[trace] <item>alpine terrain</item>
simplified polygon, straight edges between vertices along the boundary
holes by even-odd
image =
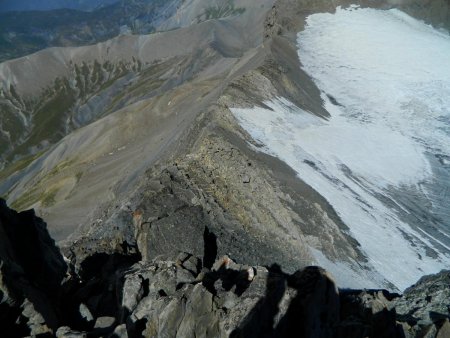
[[[450,0],[238,0],[24,1],[3,1],[0,5],[0,324],[5,337],[356,337],[450,337]]]

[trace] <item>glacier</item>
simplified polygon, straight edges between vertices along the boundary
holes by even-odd
[[[387,287],[386,281],[401,291],[422,276],[450,267],[450,36],[398,10],[378,10],[353,6],[345,9],[338,7],[335,13],[321,13],[308,16],[304,30],[298,34],[298,54],[304,71],[309,74],[321,91],[324,106],[331,116],[327,119],[321,118],[296,106],[285,98],[280,97],[264,102],[266,107],[232,108],[233,114],[254,139],[264,145],[262,150],[285,161],[297,172],[299,177],[323,196],[332,206],[358,242],[368,259],[366,266],[359,271],[341,262],[332,262],[319,252],[314,251],[317,261],[333,272],[341,287],[359,287],[365,283],[374,287]]]

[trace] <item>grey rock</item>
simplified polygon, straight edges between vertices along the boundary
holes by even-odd
[[[437,274],[423,277],[414,285],[404,291],[403,296],[395,301],[395,306],[398,316],[404,320],[416,322],[421,325],[430,325],[440,320],[444,320],[450,317],[450,271],[444,270]]]
[[[128,338],[128,334],[126,326],[126,324],[122,324],[118,326],[117,326],[114,331],[112,335],[113,337],[122,338]]]
[[[197,276],[199,274],[202,263],[200,259],[192,255],[188,255],[184,260],[180,260],[181,266],[185,269],[189,271],[195,276]]]
[[[239,200],[226,205],[226,196],[230,195],[229,189],[233,183],[233,191],[242,188],[242,181],[231,168],[224,168],[225,172],[216,174],[211,167],[204,173],[198,170],[202,157],[214,167],[229,160],[236,163],[236,167],[247,166],[248,160],[227,144],[225,148],[213,153],[215,158],[211,158],[214,148],[208,153],[197,153],[195,159],[189,158],[182,165],[148,173],[149,183],[143,186],[136,207],[143,214],[142,218],[149,221],[137,230],[138,246],[144,260],[150,261],[161,255],[175,262],[179,254],[188,252],[195,257],[201,258],[204,267],[210,268],[218,256],[229,255],[235,259],[251,265],[270,265],[276,260],[288,271],[293,272],[305,265],[305,261],[295,257],[309,256],[299,240],[293,245],[291,232],[288,243],[279,235],[268,237],[272,230],[278,231],[280,227],[273,224],[262,227],[252,224],[266,219],[268,215],[276,214],[276,210],[264,212],[266,206],[260,208]],[[246,199],[255,194],[250,187],[246,191]],[[213,143],[204,145],[201,149],[219,146]],[[239,222],[243,218],[249,223],[243,224]],[[219,179],[215,176],[222,177],[219,185]],[[153,184],[156,180],[160,184]],[[234,156],[229,159],[230,153]]]
[[[225,337],[232,335],[239,337],[258,337],[264,332],[268,332],[269,336],[283,336],[291,332],[294,326],[312,337],[320,335],[331,336],[331,330],[338,323],[339,305],[338,292],[332,280],[324,270],[317,268],[308,268],[290,276],[284,274],[279,268],[275,267],[269,271],[263,268],[252,269],[254,275],[252,279],[248,278],[248,266],[236,264],[227,257],[218,260],[214,266],[219,268],[210,272],[204,271],[205,276],[202,283],[184,285],[169,293],[150,291],[148,296],[141,300],[128,319],[131,330],[139,330],[139,323],[145,323],[145,327],[141,333],[145,336],[189,337],[193,336],[206,337]],[[134,272],[142,274],[144,270],[154,265],[153,274],[150,278],[150,286],[154,280],[160,285],[169,283],[171,279],[178,279],[180,275],[172,273],[175,265],[162,261],[154,261],[142,265],[141,269]],[[295,317],[300,314],[305,314],[301,324]],[[227,268],[223,268],[224,259],[227,263]],[[178,266],[176,271],[184,269]],[[139,331],[132,334],[141,334]]]
[[[46,321],[41,313],[36,310],[34,305],[27,298],[22,305],[22,310],[23,308],[22,314],[27,320],[27,326],[29,327],[31,336],[35,336],[49,334],[53,333],[51,329],[47,326]]]
[[[150,281],[149,292],[150,294],[165,295],[175,295],[177,288],[177,278],[176,280],[177,273],[177,269],[174,263],[164,263],[157,266],[162,270],[154,275]]]
[[[178,329],[178,335],[184,337],[216,337],[220,336],[219,331],[219,319],[216,312],[214,311],[213,302],[213,295],[209,292],[201,285],[195,285],[190,292],[188,301],[187,302],[184,317]]]
[[[131,274],[126,277],[122,291],[122,302],[121,306],[127,313],[131,313],[136,307],[144,295],[144,280],[142,276],[138,274]]]
[[[161,319],[161,323],[158,329],[158,333],[162,335],[166,335],[169,337],[176,337],[179,331],[178,330],[185,315],[186,311],[186,303],[185,299],[173,298],[168,304],[162,311],[159,317]]]
[[[84,303],[80,304],[79,309],[80,316],[87,322],[90,323],[94,321],[94,318],[89,309]]]
[[[191,252],[195,255],[199,256],[203,256],[203,243],[198,239],[203,237],[204,227],[205,221],[202,209],[199,207],[186,207],[176,210],[171,214],[152,223],[151,227],[147,234],[147,241],[144,248],[140,248],[141,251],[146,252],[146,256],[150,259],[154,258],[160,255],[170,256],[174,261],[181,250]],[[178,204],[178,200],[172,202]],[[179,229],[183,229],[182,233]]]
[[[114,324],[116,323],[116,319],[114,317],[110,317],[104,316],[106,317],[101,317],[97,318],[94,327],[94,329],[106,329],[113,328]]]
[[[58,329],[56,332],[56,337],[59,338],[87,338],[87,333],[73,330],[70,327],[64,326],[59,328]]]
[[[197,276],[188,270],[182,267],[177,267],[176,273],[177,277],[176,276],[177,285],[196,282],[195,281]]]

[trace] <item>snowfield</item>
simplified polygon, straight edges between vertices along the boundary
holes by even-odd
[[[313,79],[321,91],[325,107],[332,117],[325,120],[299,108],[284,98],[277,98],[265,103],[268,108],[231,109],[242,126],[257,140],[265,145],[264,151],[280,158],[297,171],[298,176],[326,198],[350,229],[352,235],[360,244],[369,261],[360,271],[341,262],[331,262],[319,252],[315,252],[317,262],[332,271],[342,287],[359,287],[363,284],[386,288],[386,280],[402,291],[423,275],[450,267],[450,167],[447,160],[450,155],[450,36],[412,18],[398,10],[386,11],[353,7],[348,9],[338,8],[335,14],[316,14],[309,16],[305,30],[298,34],[298,52],[303,68]]]

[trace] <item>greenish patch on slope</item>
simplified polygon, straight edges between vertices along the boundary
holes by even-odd
[[[56,201],[56,196],[59,190],[60,189],[54,188],[53,188],[48,191],[47,191],[42,195],[41,196],[41,204],[45,209],[54,205]]]
[[[37,108],[33,115],[33,123],[34,127],[25,142],[18,146],[12,154],[8,157],[9,161],[13,159],[13,156],[22,155],[27,155],[31,147],[39,146],[43,141],[54,142],[60,139],[63,135],[63,132],[60,127],[65,124],[66,114],[76,101],[76,92],[71,88],[67,79],[57,79],[54,86],[55,90],[53,93],[49,92]]]
[[[74,165],[78,159],[74,158],[73,159],[65,160],[59,163],[51,170],[45,174],[33,184],[32,188],[17,198],[12,204],[13,207],[18,210],[24,210],[39,202],[41,203],[42,207],[47,208],[55,204],[57,195],[65,179],[72,177],[74,177],[77,183],[81,179],[82,173],[79,169],[74,175]],[[39,157],[41,154],[35,156],[35,158]]]
[[[129,74],[142,70],[142,63],[135,60],[131,62],[120,61],[115,64],[108,62],[100,63],[96,61],[90,63],[70,64],[70,74],[68,78],[57,78],[52,85],[47,88],[37,97],[25,99],[21,97],[12,85],[6,92],[3,88],[0,97],[0,113],[2,117],[0,121],[0,159],[8,163],[45,148],[58,141],[73,129],[80,126],[79,122],[74,123],[73,119],[79,107],[95,96],[107,91],[119,80]],[[109,102],[119,102],[123,91],[115,90],[115,94],[105,94],[107,106],[98,108],[98,113],[87,117],[82,123],[89,123],[104,115]],[[26,125],[21,115],[28,120]]]
[[[207,7],[202,15],[198,18],[199,22],[209,20],[222,18],[232,16],[239,15],[245,12],[246,8],[236,8],[233,0],[227,0],[225,1],[220,1],[214,6]]]
[[[38,153],[33,155],[29,155],[21,159],[16,161],[2,170],[0,172],[0,180],[6,179],[8,177],[16,172],[17,172],[27,167],[36,159],[40,157],[43,153],[44,152],[40,152]]]

